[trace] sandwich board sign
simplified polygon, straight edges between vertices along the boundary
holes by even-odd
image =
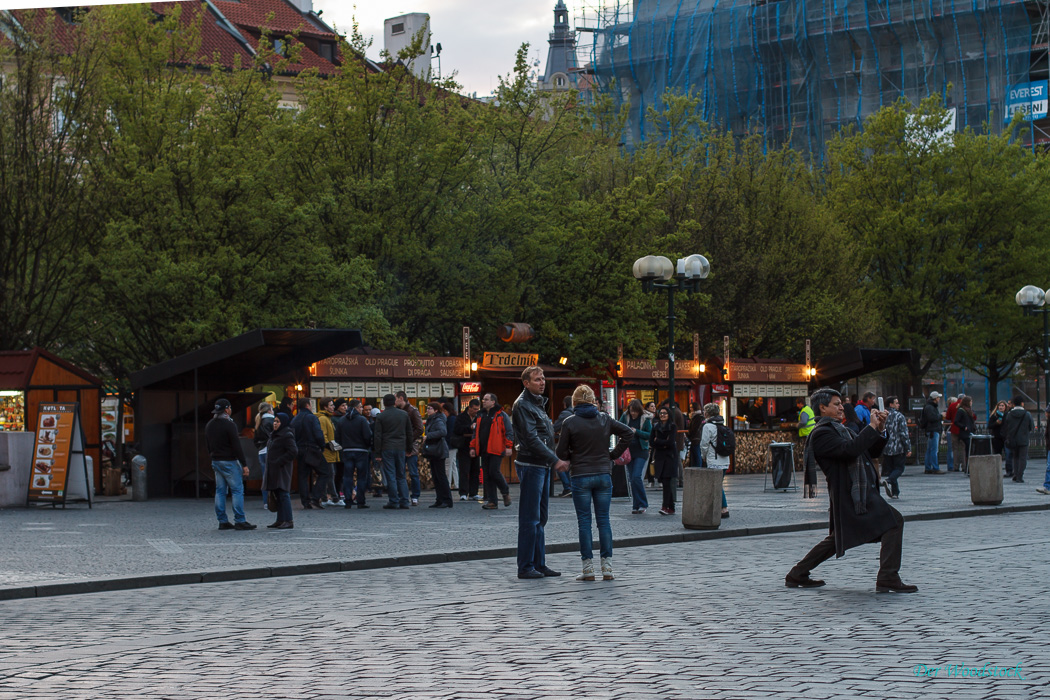
[[[85,451],[85,441],[80,419],[78,403],[40,403],[28,497],[29,502],[50,503],[54,506],[71,502],[86,501],[92,507]]]

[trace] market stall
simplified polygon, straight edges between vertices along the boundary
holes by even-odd
[[[85,453],[92,460],[94,484],[100,485],[101,410],[102,381],[86,371],[39,347],[31,350],[0,352],[0,431],[33,431],[38,424],[41,403],[79,404],[80,423],[83,429]]]

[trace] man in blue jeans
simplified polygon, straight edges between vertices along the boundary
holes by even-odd
[[[230,402],[225,399],[217,399],[213,409],[213,418],[206,424],[205,431],[206,443],[212,462],[216,485],[215,494],[215,511],[220,530],[251,530],[257,527],[247,522],[244,511],[244,493],[242,476],[248,476],[248,469],[236,425],[231,417],[232,409]],[[231,524],[228,519],[226,508],[226,494],[231,491],[235,523]]]
[[[359,509],[367,509],[366,499],[369,477],[369,457],[372,444],[372,429],[363,414],[360,400],[354,399],[348,403],[349,411],[335,423],[335,439],[342,447],[342,458],[344,465],[344,471],[342,487],[345,499],[345,508],[350,509],[356,503]],[[356,499],[351,498],[356,490]]]
[[[383,397],[384,409],[376,419],[373,428],[373,440],[374,450],[382,457],[382,470],[388,493],[388,503],[383,506],[384,509],[410,509],[409,490],[405,472],[406,456],[412,449],[412,428],[408,414],[396,406],[396,398],[394,394],[388,394]]]
[[[925,474],[941,474],[946,473],[938,469],[938,450],[942,427],[942,417],[938,409],[938,401],[941,396],[939,392],[934,391],[930,394],[920,419],[920,425],[927,435],[927,442],[925,456]]]
[[[525,369],[521,375],[524,390],[514,403],[512,411],[512,423],[517,452],[515,466],[520,483],[517,564],[519,579],[535,579],[561,575],[545,565],[545,540],[544,529],[548,515],[551,468],[562,471],[568,468],[568,463],[558,458],[554,451],[553,424],[546,411],[547,398],[543,395],[545,380],[542,368],[532,366]]]
[[[406,392],[400,391],[395,394],[397,408],[405,412],[408,416],[411,428],[411,445],[405,456],[405,462],[410,492],[411,506],[417,506],[421,491],[421,484],[418,465],[419,457],[418,447],[424,432],[424,423],[418,410],[409,400]]]

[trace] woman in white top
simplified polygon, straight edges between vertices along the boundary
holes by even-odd
[[[724,483],[724,475],[730,464],[730,456],[719,455],[715,449],[715,445],[717,437],[717,426],[725,423],[719,412],[719,406],[714,403],[709,403],[704,408],[705,422],[703,426],[701,439],[699,448],[706,468],[721,469]],[[721,512],[722,518],[728,518],[729,514],[726,497],[723,488],[722,497],[722,508]]]

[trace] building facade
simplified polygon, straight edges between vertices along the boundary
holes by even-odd
[[[850,123],[860,126],[866,117],[903,97],[915,104],[930,95],[940,95],[955,117],[954,128],[1001,130],[1015,110],[1025,112],[1028,123],[1026,138],[1033,143],[1050,142],[1046,117],[1048,0],[973,0],[964,4],[945,0],[684,0],[677,2],[607,0],[599,4],[587,60],[599,86],[631,105],[629,141],[638,142],[647,138],[643,116],[649,107],[657,106],[665,89],[694,93],[700,98],[703,118],[739,134],[760,133],[773,145],[786,142],[818,154],[831,136]]]

